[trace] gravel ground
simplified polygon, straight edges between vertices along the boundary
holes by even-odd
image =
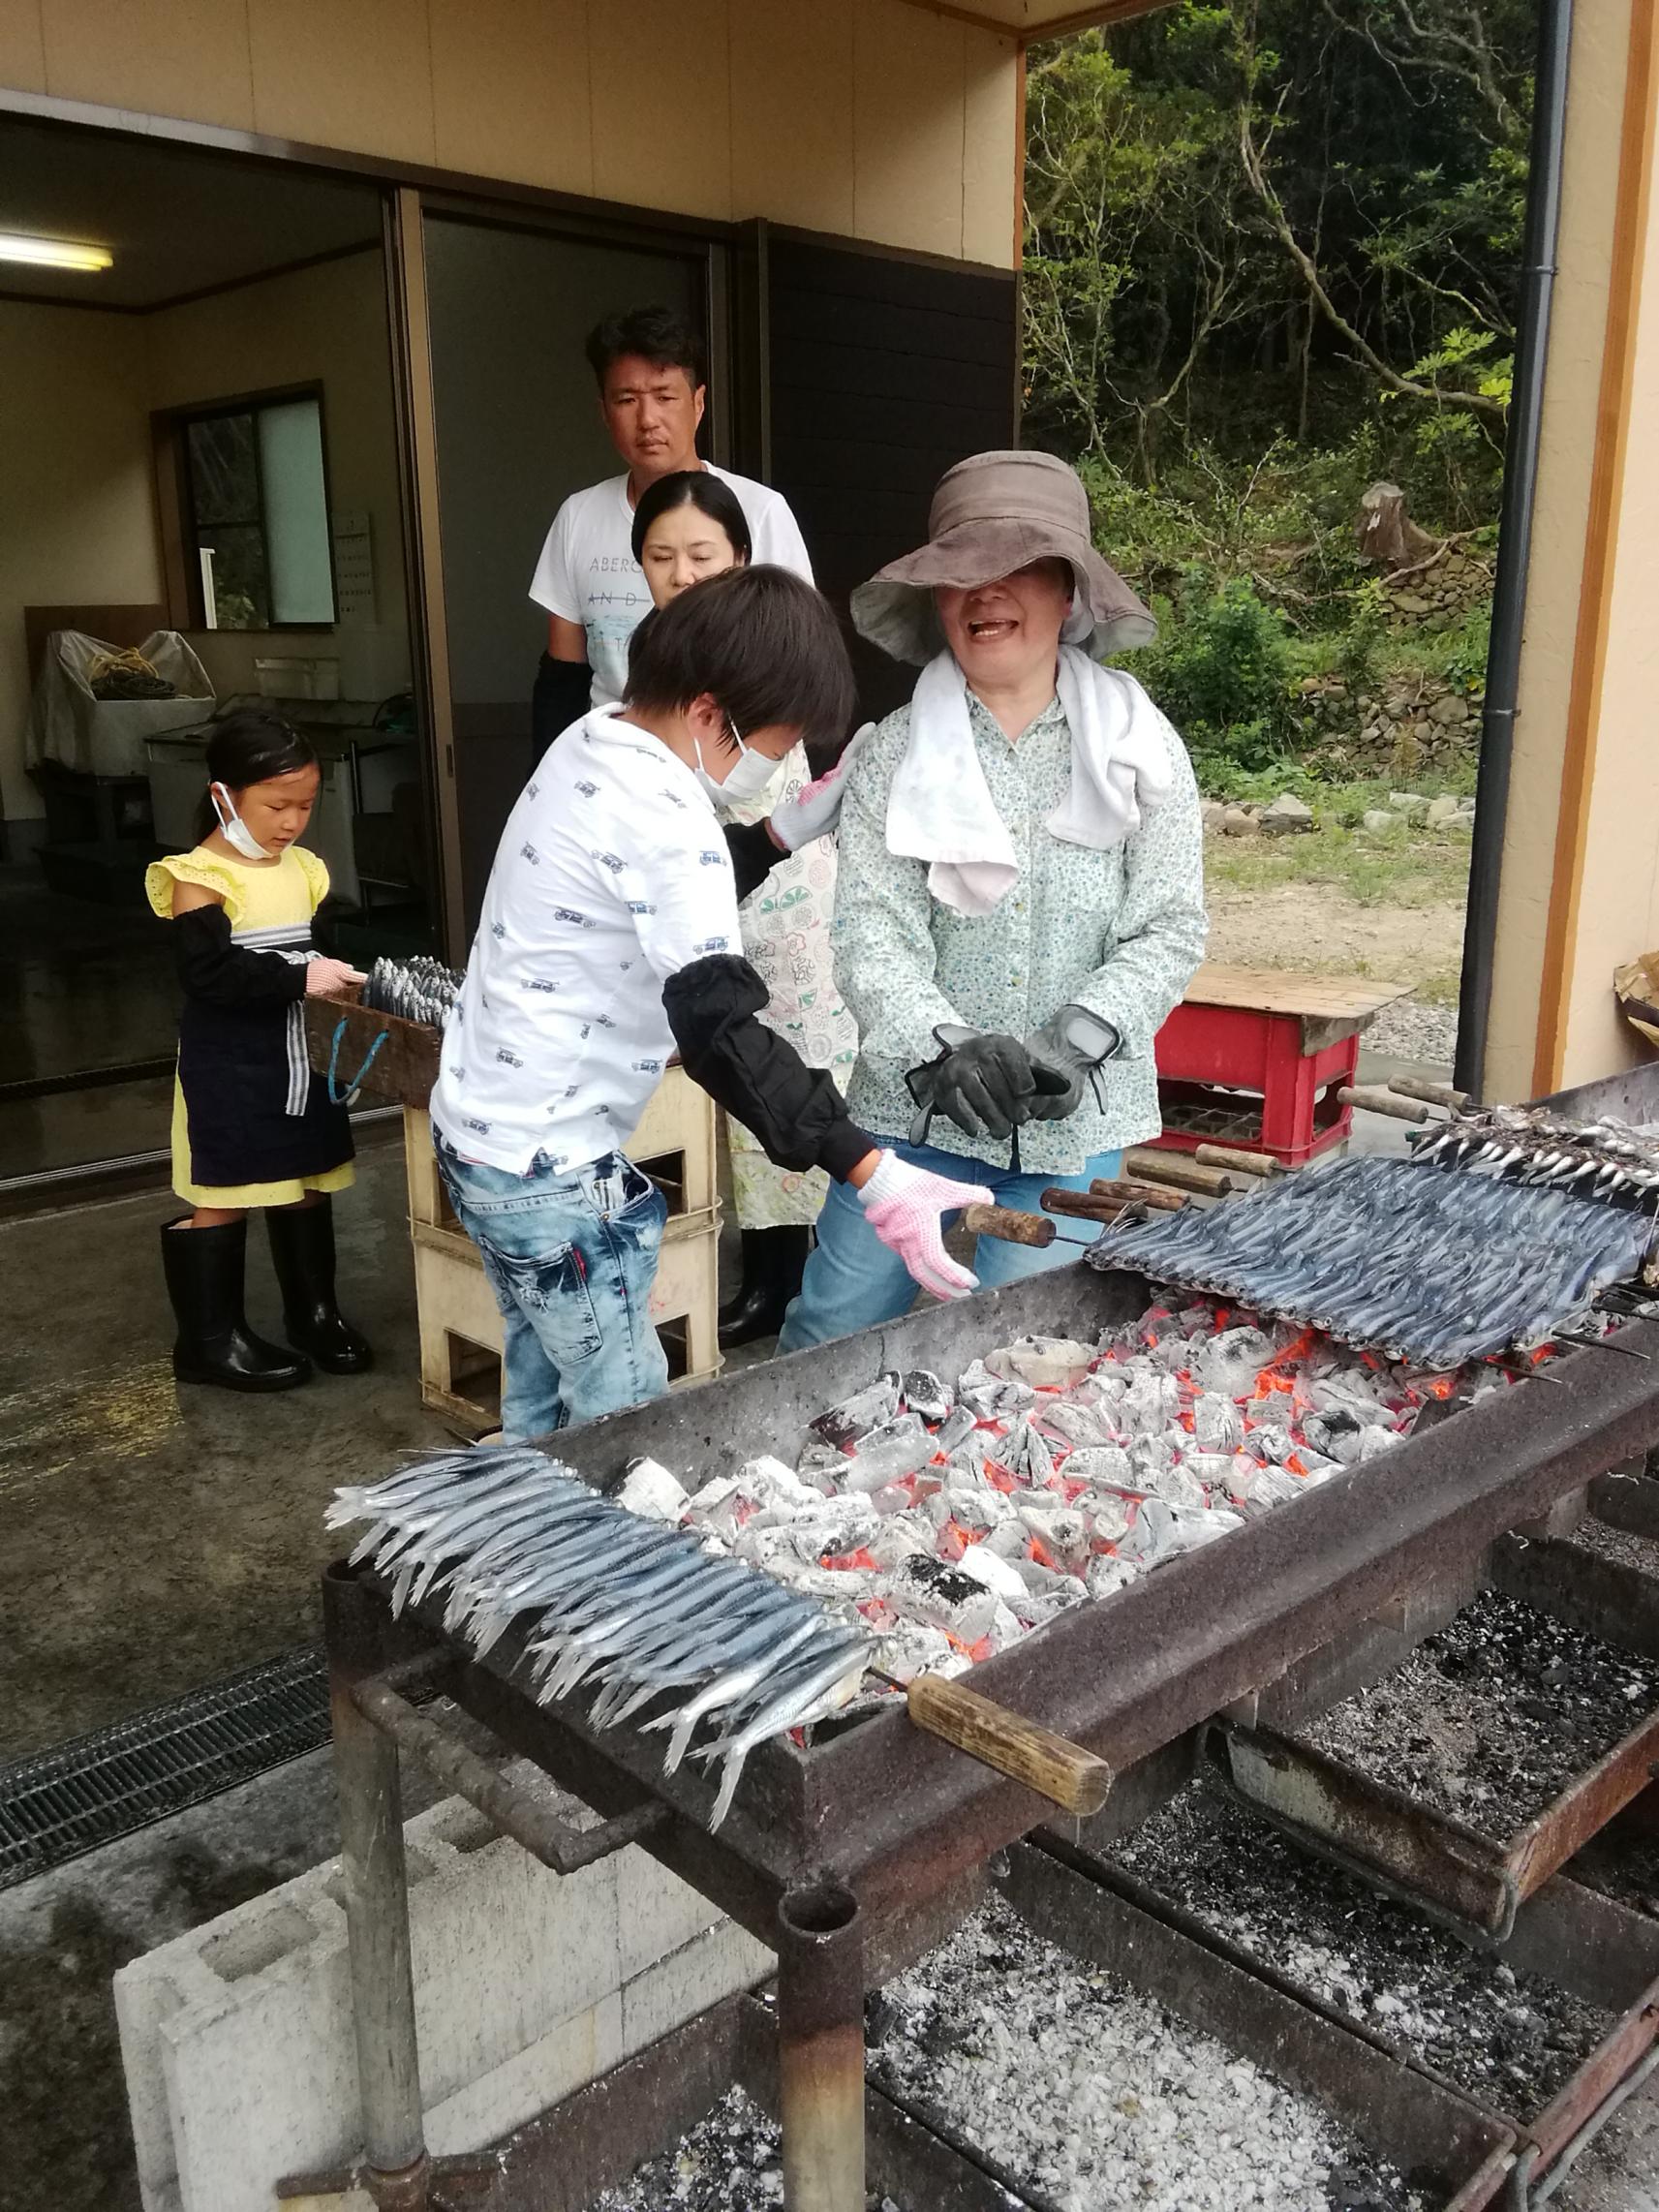
[[[1363,1033],[1362,1044],[1365,1051],[1440,1065],[1449,1070],[1455,1059],[1458,1028],[1458,1011],[1455,1005],[1423,1004],[1407,997],[1382,1009]]]
[[[995,1900],[885,1992],[892,2028],[871,2061],[874,2078],[949,2121],[1018,2186],[1021,2179],[1068,2212],[1418,2212],[1421,2201],[1368,2157],[1326,2112],[1117,1982],[1039,1937],[1006,1905]]]
[[[1235,1802],[1217,1784],[1201,1777],[1117,1848],[1123,1867],[1253,1955],[1335,2007],[1409,2048],[1489,2109],[1529,2118],[1543,2108],[1607,2032],[1612,2016],[1543,1978],[1515,1970],[1468,1948],[1414,1912],[1309,1855]]]
[[[598,2198],[591,2212],[664,2212],[667,2207],[686,2207],[688,2212],[774,2212],[784,2201],[780,2129],[741,2089],[734,2088],[672,2149],[637,2167],[627,2183]],[[892,2198],[876,2195],[868,2199],[869,2212],[903,2212]]]
[[[1500,1842],[1507,1839],[1542,1811],[1575,1777],[1607,1753],[1659,1702],[1659,1664],[1572,1629],[1524,1603],[1489,1590],[1388,1675],[1334,1708],[1300,1732],[1309,1743]]]

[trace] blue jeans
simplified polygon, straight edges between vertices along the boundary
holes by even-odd
[[[907,1310],[917,1289],[902,1260],[882,1244],[868,1223],[856,1191],[849,1184],[834,1182],[816,1225],[816,1244],[807,1263],[801,1292],[788,1308],[777,1346],[780,1353],[791,1352],[897,1318]],[[935,1148],[876,1136],[872,1141],[912,1165],[958,1182],[989,1185],[998,1206],[1038,1213],[1040,1193],[1049,1186],[1087,1191],[1091,1179],[1118,1175],[1122,1153],[1095,1155],[1077,1176],[1017,1173]],[[973,1268],[982,1288],[991,1288],[1074,1260],[1078,1253],[1061,1223],[1060,1234],[1048,1248],[1030,1247],[981,1235],[976,1241]],[[945,1216],[947,1228],[958,1217]]]
[[[508,1439],[526,1440],[651,1399],[668,1389],[667,1361],[648,1312],[667,1208],[662,1194],[624,1154],[615,1152],[571,1173],[556,1173],[540,1152],[523,1175],[466,1160],[435,1130],[438,1165],[456,1215],[482,1257],[504,1323],[502,1427]]]

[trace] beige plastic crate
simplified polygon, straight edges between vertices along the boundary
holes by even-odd
[[[422,1403],[469,1434],[495,1428],[499,1420],[502,1328],[495,1298],[476,1250],[450,1211],[432,1151],[430,1121],[424,1109],[405,1108],[406,1163],[418,1316]],[[668,1353],[674,1387],[710,1379],[721,1370],[717,1335],[720,1208],[715,1188],[713,1102],[676,1067],[664,1078],[628,1152],[663,1187],[670,1209],[649,1310]]]

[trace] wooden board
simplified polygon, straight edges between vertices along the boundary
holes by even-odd
[[[1184,992],[1184,1001],[1254,1011],[1347,1021],[1367,1018],[1408,993],[1412,986],[1375,981],[1366,977],[1315,974],[1284,969],[1261,968],[1206,962],[1197,970]]]

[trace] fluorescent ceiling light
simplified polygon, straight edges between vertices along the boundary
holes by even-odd
[[[101,246],[36,235],[0,230],[0,261],[82,272],[100,272],[112,266],[112,256],[108,250]]]

